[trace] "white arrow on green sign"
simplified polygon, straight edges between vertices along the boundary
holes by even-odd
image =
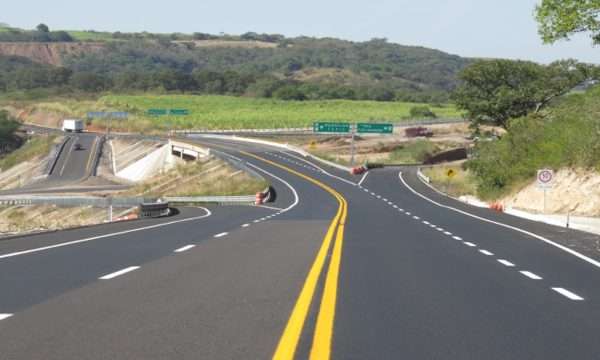
[[[349,133],[351,127],[349,123],[329,122],[315,122],[313,125],[313,131],[321,133]]]
[[[393,124],[385,123],[357,123],[357,133],[373,133],[388,134],[392,134],[394,128]]]

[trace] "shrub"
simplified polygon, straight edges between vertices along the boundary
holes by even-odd
[[[414,118],[437,118],[437,115],[427,106],[415,106],[410,109],[410,116]]]

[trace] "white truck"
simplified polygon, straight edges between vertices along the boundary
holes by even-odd
[[[84,129],[84,124],[83,120],[79,119],[64,119],[63,122],[62,130],[65,132],[75,132],[79,133],[83,131]]]

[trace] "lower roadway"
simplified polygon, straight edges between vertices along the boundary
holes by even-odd
[[[277,201],[269,207],[228,207],[185,209],[176,217],[107,225],[0,241],[0,323],[2,359],[165,359],[261,359],[265,358],[364,359],[596,359],[600,349],[596,336],[600,314],[600,272],[592,254],[581,254],[561,245],[560,236],[582,236],[577,232],[562,233],[554,227],[521,221],[457,204],[419,183],[412,169],[389,169],[374,171],[364,178],[353,178],[275,149],[211,140],[202,141],[262,172],[278,189]]]

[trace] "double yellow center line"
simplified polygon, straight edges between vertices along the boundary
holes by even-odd
[[[334,243],[326,276],[311,348],[310,359],[319,360],[326,360],[330,358],[337,296],[338,283],[343,244],[345,223],[347,216],[347,202],[342,195],[327,185],[313,178],[287,167],[247,152],[240,151],[245,155],[252,157],[300,177],[318,186],[328,192],[338,201],[339,205],[336,215],[331,222],[315,259],[310,269],[273,356],[274,360],[290,360],[294,358],[298,345],[313,299],[314,299],[319,277],[323,271],[332,242]]]

